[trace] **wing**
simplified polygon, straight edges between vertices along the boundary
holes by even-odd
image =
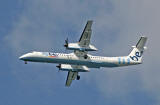
[[[93,21],[92,20],[88,20],[86,25],[81,36],[79,41],[79,45],[83,47],[88,47],[90,43],[91,34],[92,32],[91,28]]]
[[[87,66],[79,65],[75,65],[65,64],[61,64],[59,68],[60,68],[60,70],[68,71],[68,73],[66,82],[66,86],[69,87],[71,84],[73,79],[74,81],[78,76],[78,72],[89,72],[89,68]]]
[[[76,76],[77,78],[78,72],[74,72],[70,71],[69,70],[66,82],[66,86],[69,87],[71,84],[73,79],[74,80],[75,80]]]

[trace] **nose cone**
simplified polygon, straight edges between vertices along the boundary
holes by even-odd
[[[21,56],[18,58],[21,60],[26,60],[28,56],[28,54],[25,54]]]
[[[25,56],[23,55],[19,57],[19,60],[24,60]]]

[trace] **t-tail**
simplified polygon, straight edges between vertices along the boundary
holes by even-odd
[[[147,40],[147,38],[148,37],[142,36],[136,45],[137,46],[133,46],[132,45],[133,49],[129,55],[127,56],[130,58],[132,63],[137,64],[141,64],[142,63],[142,59],[144,50],[148,49],[147,48],[146,46],[145,48],[145,44]]]

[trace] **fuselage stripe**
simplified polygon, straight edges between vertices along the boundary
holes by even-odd
[[[130,58],[127,59],[128,63],[129,65],[130,63]]]
[[[123,57],[123,64],[125,64],[125,59]]]

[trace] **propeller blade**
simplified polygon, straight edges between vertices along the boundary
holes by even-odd
[[[56,67],[60,69],[61,68],[61,64],[57,65]]]
[[[68,44],[68,37],[65,41],[66,44]]]
[[[68,37],[65,41],[64,47],[68,47]]]

